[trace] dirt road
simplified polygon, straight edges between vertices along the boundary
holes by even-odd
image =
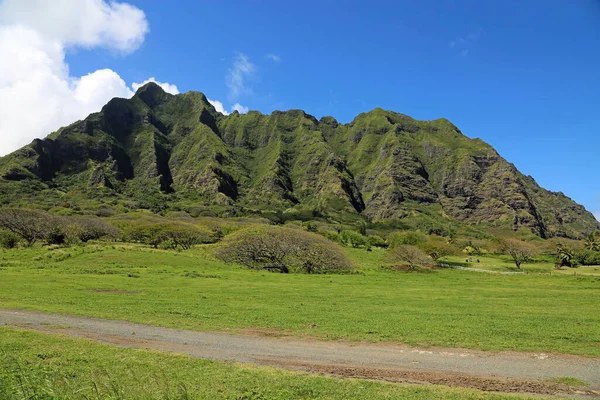
[[[430,383],[474,388],[490,391],[549,394],[569,394],[600,399],[600,359],[575,356],[538,353],[488,352],[460,349],[420,349],[394,344],[374,344],[343,342],[327,342],[289,338],[266,337],[257,334],[233,335],[225,333],[188,331],[136,324],[123,321],[113,321],[24,311],[0,309],[0,324],[75,337],[81,337],[124,347],[143,348],[180,353],[195,357],[221,361],[233,361],[308,371],[338,376],[374,379],[399,382]],[[589,386],[584,388],[552,383],[549,378],[571,377],[586,382]]]

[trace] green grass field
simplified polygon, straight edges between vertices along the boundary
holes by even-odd
[[[110,399],[155,399],[172,400],[179,399],[236,400],[351,399],[464,400],[476,399],[483,400],[535,399],[531,397],[484,393],[475,390],[450,388],[439,386],[423,386],[396,384],[352,379],[338,379],[261,367],[229,363],[223,363],[194,359],[183,356],[113,347],[80,340],[4,328],[0,328],[0,397],[4,400],[39,399],[87,399],[91,400]]]
[[[600,278],[596,276],[535,274],[519,275],[503,275],[444,269],[429,273],[404,273],[381,267],[385,251],[346,250],[358,265],[358,273],[350,275],[322,275],[280,274],[249,270],[238,266],[224,264],[212,258],[210,245],[183,252],[155,250],[141,246],[121,244],[109,245],[94,244],[83,247],[18,249],[0,253],[0,308],[18,308],[122,320],[186,329],[242,331],[246,329],[264,329],[274,335],[310,336],[325,340],[393,341],[418,346],[441,346],[501,350],[558,352],[600,357]]]

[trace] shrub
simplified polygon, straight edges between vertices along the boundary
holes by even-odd
[[[302,226],[309,232],[318,232],[318,226],[316,222],[312,221],[309,221],[302,223]]]
[[[72,217],[65,221],[65,229],[68,240],[72,242],[78,240],[84,243],[86,243],[91,240],[95,240],[103,238],[117,239],[119,236],[119,230],[111,224],[99,218],[89,217]]]
[[[28,246],[32,246],[35,242],[48,238],[55,239],[57,223],[55,218],[46,213],[36,210],[18,209],[10,208],[10,209],[0,209],[0,227],[4,228],[23,238]]]
[[[426,243],[429,239],[424,234],[417,232],[410,232],[395,232],[389,235],[388,240],[390,247],[395,247],[405,245],[415,246]]]
[[[371,235],[367,237],[369,246],[386,248],[388,245],[387,241],[381,237],[377,235]]]
[[[368,246],[369,243],[366,237],[359,233],[354,231],[342,230],[339,235],[341,243],[350,246],[354,248],[364,247]]]
[[[574,254],[574,259],[577,264],[584,265],[600,265],[600,251],[594,251],[589,249],[585,249],[578,252]]]
[[[331,231],[322,231],[318,233],[320,234],[332,242],[341,243],[340,235],[338,233]]]
[[[20,240],[20,237],[14,233],[9,231],[0,231],[0,248],[7,249],[11,249],[16,248]]]
[[[271,226],[257,226],[240,230],[226,237],[217,253],[217,257],[227,262],[236,262],[250,268],[272,270],[284,273],[292,272],[317,273],[337,273],[348,272],[352,270],[351,261],[344,255],[339,246],[332,243],[320,235],[295,229]]]
[[[156,223],[145,221],[132,223],[124,229],[124,239],[129,241],[143,243],[157,248],[161,245],[175,249],[179,247],[183,249],[188,249],[197,244],[214,242],[214,237],[212,232],[201,229],[193,224],[173,222],[162,222]]]

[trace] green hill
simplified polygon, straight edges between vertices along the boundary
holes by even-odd
[[[169,95],[155,84],[149,83],[138,90],[133,99],[112,99],[102,110],[0,159],[0,201],[6,205],[34,206],[66,213],[102,212],[121,212],[133,209],[188,211],[194,215],[276,215],[293,219],[326,218],[337,221],[361,221],[385,224],[417,223],[435,230],[451,225],[510,230],[526,229],[542,237],[564,236],[578,238],[600,227],[590,212],[564,195],[544,190],[531,178],[522,174],[482,140],[467,138],[448,120],[418,121],[404,115],[380,109],[360,114],[350,124],[341,124],[331,117],[315,118],[300,110],[276,111],[268,116],[254,110],[244,115],[237,113],[225,116],[217,112],[201,92]]]

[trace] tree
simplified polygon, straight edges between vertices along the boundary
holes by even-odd
[[[514,239],[505,239],[500,243],[500,248],[503,253],[509,255],[513,260],[517,268],[517,269],[521,270],[521,265],[526,262],[530,260],[535,253],[535,249],[529,244],[520,240]]]
[[[331,242],[320,235],[300,230],[273,226],[257,226],[236,231],[224,238],[217,253],[217,257],[227,262],[235,262],[251,268],[264,269],[286,273],[297,271],[306,273],[349,272],[352,268],[352,263],[343,253],[339,245]]]
[[[415,246],[409,245],[401,245],[396,247],[391,250],[388,256],[388,261],[395,263],[403,263],[409,266],[411,270],[415,270],[419,267],[427,266],[432,264],[431,258],[422,250]]]
[[[205,243],[209,243],[214,241],[212,232],[201,229],[193,224],[173,222],[152,222],[144,221],[142,222],[130,223],[125,229],[125,238],[130,241],[143,243],[156,248],[160,245],[165,245],[168,247],[175,249],[180,246],[183,249],[187,249],[196,244]]]
[[[100,239],[104,237],[114,239],[118,238],[119,234],[119,230],[111,224],[99,218],[91,217],[70,217],[65,223],[65,230],[68,238],[72,240],[79,240],[84,243],[94,240]]]
[[[18,235],[23,238],[29,247],[39,240],[43,240],[56,231],[57,224],[53,223],[54,218],[46,213],[40,211],[23,209],[0,209],[0,226]]]
[[[437,241],[431,241],[426,243],[421,246],[422,250],[435,261],[437,261],[441,258],[452,255],[457,253],[457,249],[453,246],[449,244],[443,242]]]
[[[576,266],[576,262],[573,250],[564,245],[559,243],[556,250],[557,255],[556,256],[556,261],[555,268],[558,269],[563,268],[561,267],[566,266],[570,268],[574,268]]]
[[[600,232],[596,231],[595,231],[586,237],[585,242],[585,248],[592,251],[600,251]]]

